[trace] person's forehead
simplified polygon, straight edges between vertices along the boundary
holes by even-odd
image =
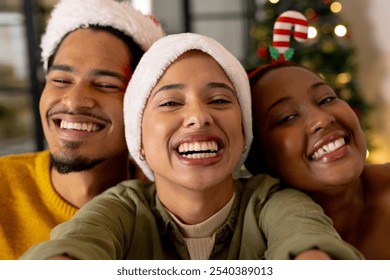
[[[63,40],[59,46],[56,57],[64,53],[65,57],[70,53],[83,55],[92,56],[96,59],[107,59],[122,58],[122,56],[127,60],[131,55],[130,51],[122,40],[118,38],[114,35],[107,31],[103,30],[96,30],[89,28],[84,28],[82,29],[78,29],[68,34]],[[97,51],[100,55],[95,55]]]
[[[265,78],[267,75],[273,79],[286,79],[294,81],[297,77],[309,79],[319,79],[319,77],[314,73],[308,69],[302,67],[296,66],[284,66],[286,67],[282,67],[273,69],[264,75]]]
[[[99,29],[100,30],[89,28],[79,28],[69,33],[64,37],[59,45],[59,49],[65,43],[63,42],[72,41],[78,41],[83,42],[87,40],[93,40],[100,41],[103,39],[101,38],[106,38],[110,40],[121,42],[122,40],[118,38],[113,34],[107,30]]]
[[[282,89],[283,88],[287,90],[293,89],[297,87],[308,86],[313,83],[316,83],[323,80],[319,76],[307,69],[300,67],[290,66],[285,67],[281,67],[273,69],[264,74],[256,83],[254,88],[256,91],[263,90],[272,90],[277,88]]]
[[[222,76],[230,81],[226,73],[223,68],[217,60],[207,53],[200,50],[189,50],[182,54],[166,68],[164,72],[160,78],[163,77],[184,73],[183,71],[194,71],[195,75],[207,73],[212,77],[216,78]],[[208,70],[213,69],[211,73]],[[192,77],[188,77],[189,79]]]
[[[183,53],[174,61],[170,64],[177,64],[182,62],[185,60],[208,60],[212,63],[215,63],[219,65],[215,59],[207,53],[204,52],[200,50],[195,49],[193,50],[189,50]]]

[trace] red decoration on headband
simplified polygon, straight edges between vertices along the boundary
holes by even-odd
[[[254,69],[248,73],[249,80],[258,72],[275,64],[290,64],[290,61],[294,53],[294,49],[290,48],[290,39],[292,31],[292,28],[294,28],[293,37],[299,42],[303,42],[307,40],[308,36],[308,21],[304,15],[296,11],[290,10],[281,14],[276,20],[274,25],[272,46],[269,46],[268,49],[271,59],[270,63]],[[261,50],[258,50],[258,55],[262,55]]]
[[[271,64],[279,62],[289,61],[292,58],[294,51],[290,46],[290,39],[292,31],[292,28],[294,28],[293,37],[299,42],[303,42],[307,40],[308,34],[308,21],[304,15],[299,12],[290,10],[281,14],[276,20],[274,26],[273,37],[273,41],[272,46],[269,46],[269,50],[271,57]]]

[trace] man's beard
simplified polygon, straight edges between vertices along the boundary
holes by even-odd
[[[67,174],[73,172],[80,172],[89,170],[104,161],[104,159],[103,158],[97,159],[92,159],[80,156],[73,158],[70,159],[63,157],[50,154],[51,165],[61,174]]]

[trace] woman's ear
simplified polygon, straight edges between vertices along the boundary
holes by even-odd
[[[141,147],[140,152],[139,159],[142,161],[146,160],[145,159],[145,153],[143,147]]]

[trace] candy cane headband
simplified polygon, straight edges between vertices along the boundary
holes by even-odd
[[[249,79],[261,70],[271,65],[280,64],[289,64],[292,57],[294,53],[294,49],[290,47],[290,40],[292,29],[294,27],[293,37],[299,42],[303,42],[307,40],[308,36],[308,21],[304,15],[296,11],[290,10],[281,14],[276,20],[274,25],[272,46],[269,46],[269,51],[271,58],[270,64],[255,69],[248,74]]]

